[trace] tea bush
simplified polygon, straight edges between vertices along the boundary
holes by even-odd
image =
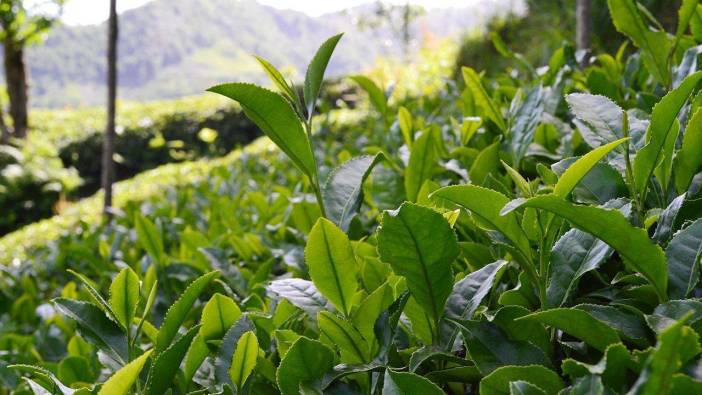
[[[469,67],[462,68],[464,90],[449,81],[440,95],[389,99],[386,89],[366,76],[351,77],[367,94],[374,115],[350,127],[329,117],[313,117],[324,72],[340,36],[325,41],[310,63],[301,95],[269,62],[259,59],[277,91],[243,83],[220,84],[210,90],[234,100],[279,150],[246,154],[182,188],[169,189],[140,203],[127,203],[110,224],[80,225],[54,242],[32,249],[25,259],[2,268],[0,381],[15,393],[403,394],[694,394],[702,392],[699,265],[702,254],[702,146],[701,71],[697,71],[702,9],[695,1],[684,1],[675,35],[657,29],[632,0],[608,0],[615,27],[629,38],[636,50],[622,46],[615,56],[600,54],[582,69],[567,46],[555,52],[545,67],[521,66],[518,71],[488,79]]]

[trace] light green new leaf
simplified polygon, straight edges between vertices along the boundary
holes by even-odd
[[[666,144],[669,140],[670,134],[676,131],[677,114],[690,96],[695,90],[702,76],[702,71],[689,75],[678,87],[667,94],[654,106],[651,117],[651,122],[646,133],[646,145],[639,151],[634,159],[633,170],[636,189],[639,194],[643,193],[653,172],[667,156],[672,156],[671,144]]]
[[[323,311],[318,314],[317,319],[320,332],[320,339],[332,346],[338,347],[341,355],[340,361],[343,363],[354,364],[362,364],[370,361],[370,349],[368,344],[357,329],[348,321],[339,317],[332,313],[327,311]]]
[[[523,201],[519,206],[511,208],[522,207],[533,207],[551,212],[567,220],[575,227],[592,234],[614,248],[629,266],[643,275],[653,286],[662,302],[667,300],[667,280],[666,261],[662,249],[650,240],[646,231],[631,225],[623,214],[618,211],[595,207],[572,204],[554,195],[543,195]]]
[[[210,353],[210,349],[200,333],[199,335],[198,333],[191,343],[184,360],[183,368],[184,382],[190,382],[195,375],[197,371]]]
[[[678,24],[676,30],[676,40],[680,39],[687,29],[690,22],[696,11],[699,0],[683,0],[681,5],[678,11]]]
[[[165,350],[157,354],[151,366],[147,380],[146,387],[146,395],[159,395],[164,394],[171,385],[188,350],[191,343],[197,334],[200,328],[199,326],[194,326],[184,334]]]
[[[557,328],[570,335],[582,340],[587,344],[598,350],[603,351],[611,344],[620,342],[617,332],[606,324],[596,319],[589,313],[583,310],[568,308],[557,308],[538,312],[519,318],[518,321],[529,320],[533,320]]]
[[[236,385],[237,389],[241,390],[247,379],[255,367],[259,351],[259,346],[257,336],[251,331],[247,331],[238,340],[229,371],[229,373],[232,383]]]
[[[134,218],[135,222],[135,227],[138,241],[141,246],[147,253],[150,257],[157,265],[166,263],[164,245],[161,233],[154,223],[147,218],[137,213]]]
[[[155,345],[155,353],[159,354],[169,346],[177,334],[180,327],[183,322],[201,293],[206,289],[210,282],[220,275],[218,271],[213,271],[202,276],[192,282],[178,299],[167,311],[158,333]]]
[[[463,66],[462,69],[463,78],[467,87],[470,91],[476,103],[482,110],[485,116],[493,122],[501,131],[506,132],[507,128],[503,117],[495,103],[491,99],[482,85],[480,80],[480,76],[471,68]]]
[[[499,368],[483,378],[480,383],[480,387],[479,391],[481,395],[510,395],[510,383],[516,381],[525,381],[532,384],[541,389],[548,395],[555,395],[565,386],[557,373],[545,367],[537,365],[532,365],[528,366],[507,366]]]
[[[562,198],[566,198],[577,185],[599,161],[620,144],[628,140],[628,138],[623,138],[597,148],[584,155],[577,160],[570,166],[566,170],[559,178],[557,183],[554,189],[553,194]]]
[[[412,144],[414,139],[413,120],[412,116],[408,109],[401,105],[398,110],[398,117],[397,115],[398,122],[404,141],[407,146],[411,151]]]
[[[446,219],[440,214],[432,209],[405,202],[398,210],[384,212],[381,221],[381,226],[378,231],[378,252],[382,261],[390,264],[395,273],[406,278],[408,287],[415,300],[436,323],[441,319],[446,301],[452,290],[453,280],[451,265],[460,253],[456,237]]]
[[[308,119],[312,117],[315,105],[323,80],[325,71],[334,50],[343,33],[334,36],[326,40],[319,48],[307,68],[303,91],[305,103],[307,108]]]
[[[374,325],[380,314],[390,306],[394,300],[392,287],[386,282],[385,282],[364,299],[359,305],[353,316],[352,321],[354,325],[365,339],[371,341],[375,339],[374,329]]]
[[[131,387],[137,379],[142,369],[153,350],[149,350],[133,361],[123,367],[113,374],[102,386],[97,395],[126,395]]]
[[[676,190],[681,194],[687,190],[691,182],[693,177],[697,172],[702,164],[702,108],[700,108],[692,115],[687,124],[684,132],[681,149],[677,153],[673,164]]]
[[[347,235],[330,221],[324,218],[319,218],[310,232],[305,249],[305,257],[311,278],[316,287],[339,311],[348,316],[353,305],[352,298],[358,287],[356,276],[358,271],[353,250]]]
[[[241,315],[241,310],[234,300],[222,294],[215,293],[207,303],[202,310],[200,335],[205,342],[212,340],[217,340],[221,339],[229,328],[238,320]]]
[[[412,202],[416,201],[420,190],[424,182],[431,178],[438,165],[439,153],[440,153],[441,133],[438,128],[428,128],[422,132],[414,143],[411,151],[408,165],[405,171],[405,179],[404,181],[407,199]]]
[[[684,325],[684,319],[674,323],[659,335],[656,347],[647,360],[644,368],[629,394],[634,395],[648,395],[669,394],[672,386],[674,375],[681,369],[684,364],[701,352],[698,334],[689,327]]]
[[[385,373],[382,393],[385,395],[404,395],[411,394],[434,395],[443,395],[444,393],[438,386],[428,379],[414,373],[406,372],[396,372],[388,368]]]
[[[276,68],[269,62],[261,57],[254,55],[255,59],[259,62],[269,78],[280,92],[284,95],[293,106],[298,106],[298,100],[297,95],[293,89],[284,77],[280,71]]]
[[[334,354],[332,350],[318,341],[302,336],[294,342],[279,364],[276,374],[276,378],[281,395],[298,395],[300,384],[307,382],[321,379],[325,373],[331,371],[334,363]]]
[[[513,381],[509,383],[509,395],[545,395],[546,393],[541,389],[537,386],[526,381],[519,380],[517,381]]]
[[[350,76],[349,78],[356,82],[369,96],[370,101],[375,108],[381,115],[385,115],[387,111],[387,98],[385,94],[381,88],[377,85],[369,78],[365,76],[361,75]]]
[[[348,230],[352,219],[358,212],[361,206],[363,199],[363,184],[377,163],[384,159],[383,153],[379,153],[374,156],[366,155],[355,157],[334,169],[330,174],[324,186],[322,192],[325,210],[328,218],[338,225],[343,230]]]
[[[493,190],[472,185],[459,185],[441,188],[432,194],[432,199],[440,198],[448,201],[470,211],[472,215],[478,219],[479,223],[491,229],[499,231],[517,247],[526,257],[530,257],[530,247],[529,242],[520,225],[515,213],[501,215],[500,210],[510,201],[507,197],[498,192]]]
[[[132,322],[137,309],[140,297],[139,293],[140,289],[139,281],[138,277],[131,268],[125,268],[117,275],[110,286],[110,304],[116,318],[123,328],[127,328]]]
[[[698,219],[692,224],[680,231],[676,233],[666,248],[665,253],[668,264],[669,288],[669,294],[672,299],[679,299],[686,298],[693,290],[699,281],[700,275],[700,268],[702,256],[702,219]]]
[[[242,83],[231,83],[212,87],[208,91],[217,93],[239,102],[247,116],[286,154],[302,172],[312,179],[317,177],[315,161],[309,140],[296,113],[288,101],[279,94],[252,84]]]
[[[670,79],[667,60],[669,51],[671,44],[665,31],[652,31],[645,23],[634,0],[608,0],[609,9],[614,24],[617,30],[630,38],[635,45],[642,50],[642,58],[649,71],[657,81],[666,86]]]

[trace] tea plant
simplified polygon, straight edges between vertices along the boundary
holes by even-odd
[[[351,77],[368,94],[374,115],[351,127],[314,115],[325,70],[341,35],[327,39],[312,59],[300,94],[269,61],[257,58],[278,91],[244,83],[221,84],[210,90],[235,100],[281,152],[265,152],[212,172],[211,179],[140,205],[131,205],[110,225],[63,238],[56,248],[35,252],[57,267],[7,267],[3,296],[9,303],[2,322],[17,322],[1,333],[0,378],[17,393],[72,393],[429,394],[694,394],[702,391],[699,266],[702,255],[702,105],[697,57],[702,5],[684,0],[675,36],[648,25],[656,22],[631,0],[608,1],[615,25],[639,49],[625,60],[625,46],[615,57],[601,53],[582,69],[570,45],[557,50],[545,68],[523,67],[492,80],[464,67],[462,91],[450,83],[440,97],[398,99],[367,77]],[[52,308],[43,304],[41,319],[28,314],[48,296],[55,297]],[[72,281],[52,270],[74,268]]]

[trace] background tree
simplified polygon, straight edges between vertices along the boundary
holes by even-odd
[[[4,60],[5,78],[9,100],[9,112],[13,121],[13,133],[15,137],[22,138],[26,137],[28,125],[28,88],[25,61],[25,48],[32,43],[38,41],[41,37],[59,18],[65,0],[37,0],[33,1],[11,0],[0,0],[0,37],[4,51]]]
[[[388,28],[393,36],[402,44],[403,55],[408,59],[410,55],[410,48],[412,41],[412,22],[419,17],[427,12],[425,9],[419,6],[413,6],[408,2],[403,5],[387,4],[378,0],[372,13],[361,19],[358,23],[361,28],[379,29],[384,26]]]
[[[582,51],[589,52],[591,48],[591,36],[592,32],[591,13],[591,0],[576,0],[576,48]],[[584,65],[587,64],[588,55],[582,57],[581,63]]]
[[[107,77],[108,90],[107,107],[107,120],[106,133],[103,146],[102,167],[101,182],[104,193],[104,204],[103,211],[105,216],[109,218],[112,204],[112,189],[115,173],[113,156],[114,152],[115,125],[116,111],[117,79],[117,54],[118,32],[118,19],[116,9],[116,0],[110,0],[110,8],[108,24]]]

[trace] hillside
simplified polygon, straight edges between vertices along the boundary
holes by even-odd
[[[216,82],[235,80],[264,81],[265,77],[250,54],[258,54],[291,71],[304,69],[319,40],[340,31],[347,33],[330,68],[330,75],[339,75],[364,70],[379,56],[397,55],[400,47],[392,42],[393,36],[388,28],[378,30],[360,29],[357,23],[373,12],[370,5],[314,18],[299,12],[268,7],[251,0],[156,0],[142,7],[125,12],[120,19],[120,97],[129,100],[153,100],[199,93]],[[51,31],[43,44],[31,48],[27,54],[30,69],[31,103],[34,107],[54,107],[101,104],[104,100],[105,48],[105,24],[93,26],[61,26]],[[492,15],[506,12],[506,2],[487,0],[459,9],[431,10],[414,22],[414,36],[418,38],[443,37],[480,26]]]

